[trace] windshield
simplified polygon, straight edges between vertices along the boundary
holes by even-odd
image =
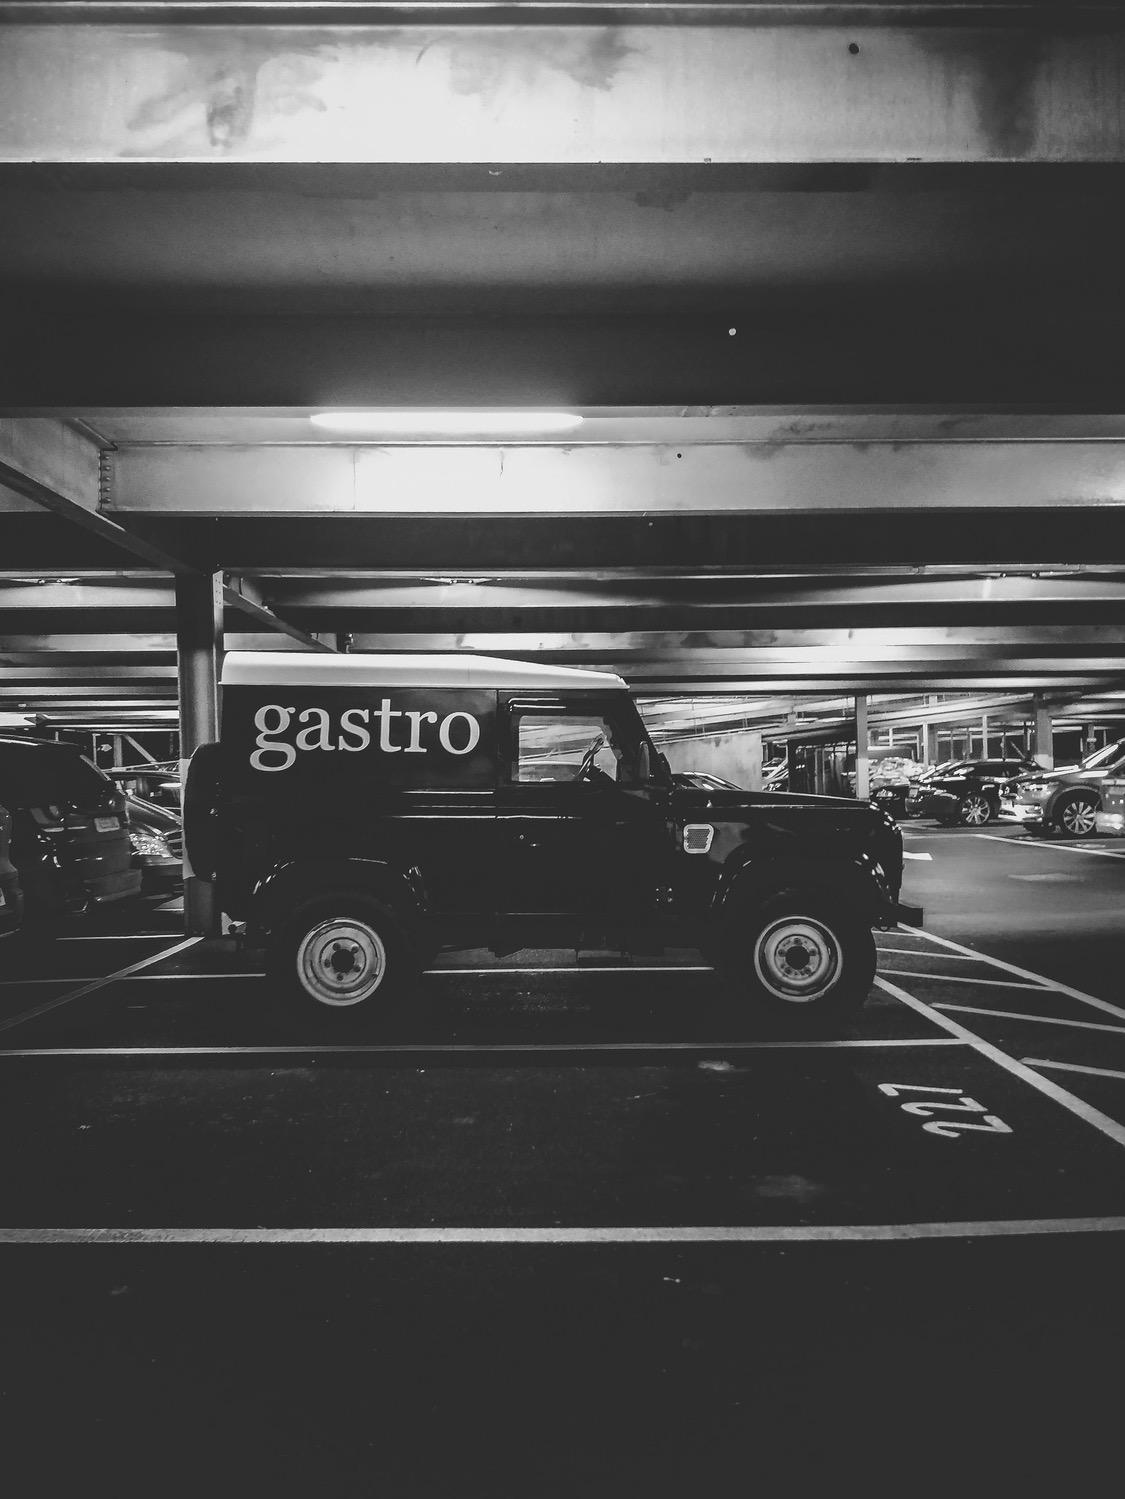
[[[1083,769],[1093,769],[1112,762],[1125,753],[1125,740],[1119,740],[1108,744],[1084,758],[1080,763]]]
[[[102,806],[115,789],[104,774],[72,748],[47,744],[8,745],[0,745],[0,801],[8,806],[41,807],[53,804],[67,804],[79,807]]]

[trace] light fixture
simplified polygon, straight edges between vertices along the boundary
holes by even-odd
[[[463,436],[544,433],[572,430],[582,424],[582,417],[574,413],[523,409],[509,410],[484,408],[445,410],[441,409],[324,411],[312,414],[309,419],[314,426],[328,431],[366,435],[417,436]]]

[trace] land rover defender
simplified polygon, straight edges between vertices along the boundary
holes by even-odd
[[[385,1012],[442,945],[486,947],[499,954],[531,946],[612,948],[632,953],[693,946],[725,974],[736,993],[782,1015],[836,1019],[863,1003],[876,966],[872,927],[921,922],[921,911],[899,903],[903,842],[894,821],[868,804],[841,798],[681,787],[657,751],[623,680],[612,674],[465,655],[319,655],[231,652],[222,667],[222,737],[193,755],[185,792],[185,845],[193,874],[214,881],[218,903],[268,955],[271,972],[283,988],[332,1012]]]

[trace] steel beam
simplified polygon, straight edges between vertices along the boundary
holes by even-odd
[[[125,448],[107,455],[107,514],[215,515],[404,514],[650,515],[670,512],[711,513],[940,511],[967,508],[1019,511],[1125,504],[1125,443],[1101,442],[920,442],[569,446],[313,446],[234,448],[191,445]]]
[[[322,640],[317,635],[308,633],[281,617],[263,601],[258,584],[252,580],[234,579],[223,587],[222,597],[224,607],[246,615],[256,623],[270,627],[307,649],[321,651],[336,651],[335,643]]]
[[[0,161],[326,162],[516,164],[666,163],[710,168],[725,163],[1060,162],[1125,160],[1125,121],[1118,106],[1125,40],[1112,19],[1079,27],[1059,21],[996,31],[964,25],[865,25],[828,21],[805,25],[515,26],[395,24],[387,26],[159,25],[150,12],[145,25],[8,25],[0,58]]]

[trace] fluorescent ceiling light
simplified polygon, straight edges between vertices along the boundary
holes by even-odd
[[[381,410],[331,411],[316,413],[309,417],[313,425],[329,431],[362,434],[446,436],[560,432],[577,428],[583,417],[572,413],[554,411],[485,409],[475,410],[443,410],[433,409],[405,410],[385,409]]]

